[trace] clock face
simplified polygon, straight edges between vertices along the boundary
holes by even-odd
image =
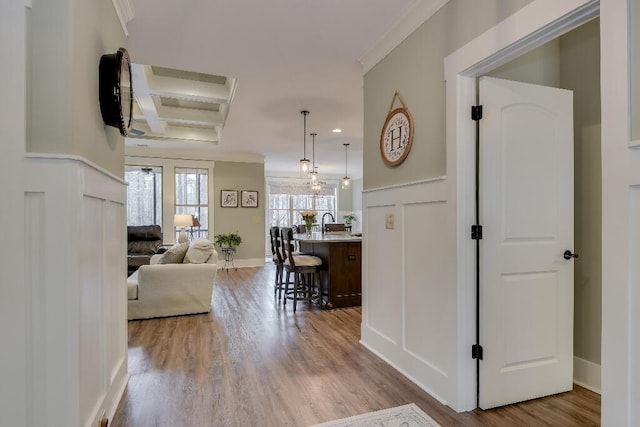
[[[127,136],[129,132],[132,122],[132,110],[133,94],[130,59],[128,53],[125,48],[120,48],[116,53],[112,54],[103,55],[100,60],[99,69],[99,96],[100,108],[103,120],[106,125],[118,128],[120,132],[123,136]]]
[[[131,79],[131,67],[128,55],[122,58],[120,65],[120,102],[122,118],[122,127],[125,131],[124,134],[127,135],[131,127],[132,117],[132,109],[133,95]]]
[[[380,142],[380,147],[381,155],[385,163],[390,166],[396,166],[402,163],[408,155],[412,144],[413,136],[413,124],[411,116],[406,108],[398,108],[389,113],[382,130]]]

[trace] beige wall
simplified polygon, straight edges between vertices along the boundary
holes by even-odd
[[[365,115],[364,120],[364,191],[446,175],[445,158],[445,86],[443,72],[443,58],[474,37],[530,2],[487,1],[483,3],[460,0],[452,0],[364,76]],[[581,255],[576,265],[575,288],[575,356],[600,364],[601,299],[601,197],[600,136],[599,21],[595,20],[533,51],[490,73],[495,77],[565,88],[574,91],[575,137],[575,225],[576,235],[575,250]],[[395,168],[385,166],[379,155],[379,134],[395,90],[400,93],[413,115],[415,130],[415,137],[411,153],[403,164]]]
[[[443,58],[527,4],[531,0],[485,0],[481,2],[469,0],[450,0],[447,4],[366,74],[364,78],[364,150],[363,157],[364,169],[363,188],[366,190],[446,175],[445,140],[445,88],[443,64]],[[387,167],[382,161],[379,151],[379,136],[395,91],[400,93],[413,117],[414,123],[414,140],[411,152],[403,164],[394,168]]]
[[[342,189],[341,186],[341,181],[338,185],[338,211],[349,211],[353,210],[353,194],[352,190],[353,186],[353,182],[351,182],[349,189]],[[342,222],[341,218],[336,218],[337,222]]]
[[[575,356],[597,364],[601,363],[602,284],[602,193],[600,125],[601,121],[600,72],[600,43],[599,20],[595,19],[560,38],[561,66],[561,87],[574,91],[575,187],[575,251],[581,255],[575,264],[575,307],[574,352]]]
[[[97,164],[118,176],[123,176],[124,143],[117,129],[103,126],[98,100],[98,65],[101,54],[112,53],[125,44],[126,40],[111,1],[100,0],[33,0],[33,6],[29,14],[30,26],[28,53],[28,128],[27,150],[31,152],[68,154],[81,156]]]
[[[264,163],[249,163],[216,161],[214,171],[214,233],[209,235],[212,240],[215,234],[225,233],[238,231],[244,241],[239,247],[235,257],[239,259],[264,259],[265,255],[265,188]],[[258,208],[220,208],[220,190],[250,190],[259,192]]]
[[[488,73],[486,74],[492,77],[509,80],[554,87],[560,87],[560,43],[558,39],[555,39]]]

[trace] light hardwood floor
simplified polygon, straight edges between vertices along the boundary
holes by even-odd
[[[325,311],[301,303],[294,315],[290,303],[285,307],[273,298],[273,265],[262,268],[249,268],[218,272],[214,289],[212,313],[129,322],[129,383],[111,425],[136,427],[159,426],[183,427],[216,426],[303,426],[414,402],[443,426],[597,426],[600,418],[600,396],[580,387],[571,392],[488,411],[478,410],[460,414],[441,404],[359,344],[361,315],[360,307]]]

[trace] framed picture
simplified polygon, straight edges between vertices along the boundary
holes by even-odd
[[[225,207],[234,208],[238,207],[238,190],[221,190],[221,207]]]
[[[258,206],[258,191],[242,191],[241,194],[241,206],[244,207],[257,208]]]

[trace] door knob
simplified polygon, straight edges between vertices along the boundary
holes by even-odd
[[[566,250],[563,255],[564,259],[568,260],[572,258],[578,258],[579,256],[578,254],[574,253],[573,254],[570,250]]]

